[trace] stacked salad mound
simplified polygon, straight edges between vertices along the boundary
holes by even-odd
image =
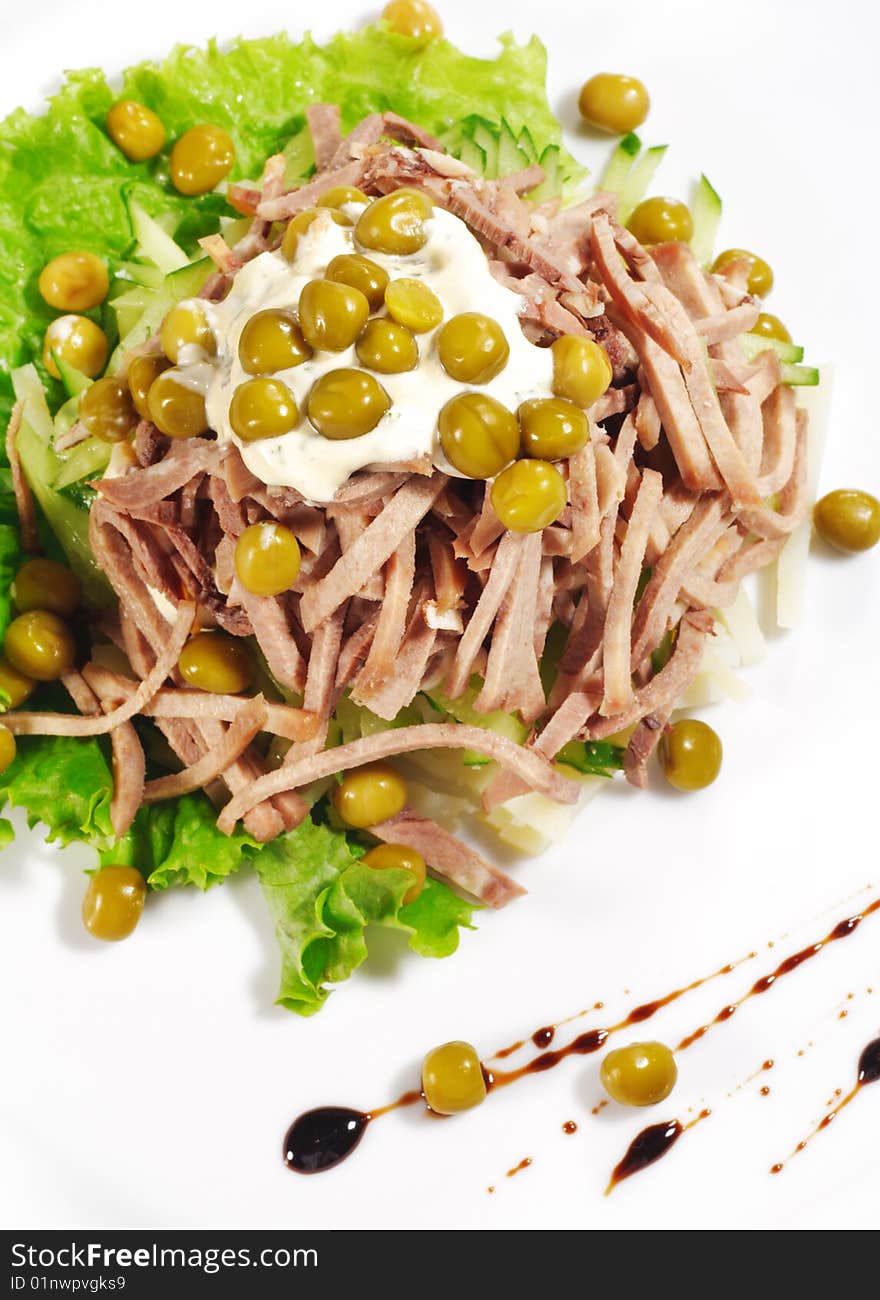
[[[472,811],[522,838],[585,797],[584,781],[621,769],[638,786],[672,712],[712,651],[717,610],[739,608],[741,577],[775,560],[807,514],[806,425],[774,341],[755,346],[754,265],[739,257],[709,274],[711,203],[692,241],[644,246],[619,220],[641,181],[562,206],[562,187],[579,179],[544,100],[542,47],[507,44],[493,63],[374,29],[329,43],[243,42],[227,53],[183,51],[127,74],[121,114],[99,73],[75,77],[39,120],[16,115],[4,125],[1,228],[29,260],[33,275],[74,243],[110,271],[110,299],[61,318],[37,308],[29,281],[4,286],[10,463],[5,610],[7,728],[19,751],[0,779],[8,800],[63,841],[85,839],[138,890],[192,882],[203,888],[251,862],[279,927],[283,1004],[307,1014],[364,958],[366,924],[397,926],[427,956],[451,953],[472,911],[456,890],[497,908],[523,890],[450,830],[453,818]],[[67,558],[89,612],[77,645],[56,610],[26,603],[13,491],[26,544]],[[136,115],[156,148],[147,162],[130,143]],[[284,88],[295,83],[311,91],[297,119]],[[37,693],[14,682],[36,664]],[[466,265],[463,287],[442,274]]]

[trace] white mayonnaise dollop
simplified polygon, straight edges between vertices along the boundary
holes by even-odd
[[[341,352],[317,351],[309,361],[273,375],[290,388],[303,415],[299,427],[284,435],[247,443],[238,439],[229,425],[229,406],[236,387],[250,378],[237,357],[242,330],[252,314],[271,307],[296,310],[302,289],[310,280],[322,277],[332,259],[340,254],[362,251],[395,278],[410,277],[424,280],[442,301],[445,321],[462,312],[477,311],[493,318],[502,327],[511,351],[506,367],[493,381],[478,387],[514,411],[523,399],[552,396],[552,354],[526,340],[519,323],[523,297],[499,283],[491,274],[485,254],[462,220],[439,208],[426,224],[429,236],[425,246],[414,254],[396,257],[358,248],[352,228],[339,226],[323,210],[300,239],[295,262],[289,263],[279,251],[263,253],[238,271],[228,297],[218,304],[203,304],[217,338],[217,354],[206,390],[208,420],[220,439],[235,441],[249,470],[265,484],[291,486],[312,502],[328,502],[354,471],[366,467],[377,468],[426,456],[445,471],[455,473],[444,459],[437,435],[437,416],[444,403],[467,388],[446,374],[436,353],[436,330],[418,336],[420,365],[407,373],[376,376],[391,398],[392,406],[372,432],[343,442],[325,439],[309,425],[305,412],[310,388],[321,375],[338,368],[360,366],[353,347]],[[194,385],[203,388],[209,369],[202,361]]]

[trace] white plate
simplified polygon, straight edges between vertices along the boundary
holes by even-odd
[[[565,847],[516,868],[531,894],[502,915],[485,914],[451,961],[422,962],[382,936],[369,963],[309,1022],[272,1007],[277,964],[270,923],[253,879],[202,896],[184,891],[154,899],[134,941],[106,948],[91,943],[78,922],[85,853],[56,854],[24,834],[0,864],[0,975],[3,1052],[0,1216],[16,1227],[732,1227],[877,1226],[873,1149],[880,1095],[870,1088],[777,1179],[767,1173],[821,1117],[826,1099],[852,1082],[860,1048],[879,1031],[878,915],[682,1055],[680,1085],[660,1112],[589,1111],[599,1100],[598,1057],[581,1058],[492,1098],[482,1110],[438,1126],[407,1112],[377,1124],[353,1160],[323,1178],[295,1178],[280,1163],[281,1134],[296,1111],[321,1102],[375,1105],[415,1082],[422,1051],[453,1036],[473,1040],[484,1053],[599,999],[607,1019],[756,948],[747,966],[669,1008],[645,1030],[673,1043],[801,944],[818,936],[880,889],[876,834],[878,553],[852,560],[814,554],[804,626],[771,642],[768,661],[748,673],[749,701],[711,710],[726,749],[724,777],[704,795],[637,794],[617,784],[584,814]],[[490,50],[492,34],[511,25],[524,37],[536,21],[550,50],[550,98],[586,159],[607,154],[575,129],[574,89],[601,67],[641,74],[654,97],[646,139],[674,144],[657,184],[674,192],[704,168],[726,200],[722,243],[759,247],[778,274],[772,304],[814,358],[836,363],[832,425],[820,486],[880,486],[871,241],[879,191],[870,150],[877,16],[853,0],[836,4],[834,22],[816,0],[788,6],[743,0],[736,6],[632,0],[616,24],[613,7],[510,3],[443,3],[449,36],[473,53]],[[123,64],[160,53],[175,40],[274,32],[297,7],[226,0],[152,0],[148,24],[121,22],[96,0],[18,7],[6,31],[0,110],[35,104],[62,67]],[[602,1199],[609,1171],[642,1123],[691,1114],[706,1105],[714,1112],[659,1165]],[[363,5],[338,1],[320,6],[316,36],[364,18]],[[734,1091],[769,1056],[776,1068]],[[528,1155],[534,1164],[510,1181],[504,1172]]]

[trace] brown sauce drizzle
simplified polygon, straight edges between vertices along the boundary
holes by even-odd
[[[714,979],[730,974],[743,962],[750,960],[756,956],[754,951],[736,962],[728,963],[707,975],[654,1000],[636,1006],[621,1020],[605,1028],[597,1028],[581,1034],[562,1048],[544,1052],[514,1070],[494,1070],[491,1087],[499,1088],[508,1086],[531,1074],[541,1073],[553,1068],[569,1056],[591,1054],[601,1049],[610,1035],[637,1024],[643,1023],[671,1004]],[[509,1054],[509,1048],[495,1054],[493,1059]],[[582,1012],[569,1019],[574,1020],[587,1013]]]
[[[852,1102],[864,1086],[880,1081],[880,1036],[870,1042],[863,1050],[859,1058],[856,1081],[853,1087],[830,1109],[807,1137],[799,1142],[787,1159],[803,1151],[818,1134],[829,1126],[841,1111]],[[773,1175],[781,1172],[786,1162],[782,1161],[773,1165],[770,1170]]]
[[[518,1164],[507,1171],[506,1177],[511,1178],[531,1166],[533,1162],[531,1157],[524,1157]]]
[[[573,1120],[569,1120],[562,1124],[562,1131],[567,1135],[572,1135],[578,1131],[578,1124]]]
[[[490,1060],[505,1059],[512,1055],[526,1045],[529,1040],[536,1046],[543,1049],[551,1043],[556,1032],[559,1028],[592,1013],[604,1009],[604,1001],[596,1001],[591,1007],[585,1008],[561,1020],[554,1024],[537,1030],[527,1038],[521,1038],[497,1051],[489,1058]]]
[[[704,1109],[692,1120],[685,1124],[676,1119],[646,1127],[633,1139],[624,1156],[612,1172],[605,1194],[607,1196],[620,1182],[648,1167],[663,1158],[684,1133],[711,1115],[710,1109]]]
[[[359,1143],[368,1124],[386,1113],[424,1101],[420,1090],[406,1092],[391,1103],[368,1112],[335,1107],[318,1108],[300,1115],[292,1124],[284,1141],[284,1159],[289,1168],[302,1173],[323,1172],[344,1160]],[[758,954],[754,951],[735,962],[729,963],[662,997],[636,1006],[621,1020],[605,1028],[597,1028],[581,1034],[561,1048],[543,1051],[515,1070],[490,1070],[484,1063],[483,1072],[488,1092],[514,1083],[530,1075],[548,1072],[570,1056],[593,1054],[602,1048],[610,1035],[646,1021],[671,1004],[714,979],[725,976]],[[771,989],[777,981],[823,951],[831,943],[851,936],[866,917],[880,910],[880,896],[862,911],[839,922],[824,938],[791,955],[768,974],[759,978],[739,1000],[725,1005],[714,1018],[682,1039],[676,1050],[681,1051],[698,1041],[715,1025],[730,1019],[746,1001]],[[635,1140],[633,1147],[644,1137],[643,1150],[629,1151],[615,1171],[609,1187],[661,1158],[685,1130],[709,1113],[703,1111],[696,1119],[662,1140],[654,1130],[672,1130],[675,1124],[650,1126]],[[540,1028],[531,1038],[536,1042],[546,1034],[550,1043],[559,1025],[575,1020],[602,1006],[598,1004],[554,1025]],[[526,1043],[524,1039],[494,1054],[490,1060],[506,1057]],[[855,1090],[836,1107],[827,1122],[843,1107],[862,1084],[861,1073]],[[637,1163],[618,1175],[629,1159]],[[878,1066],[880,1071],[880,1038],[876,1043]],[[876,1074],[863,1081],[874,1081]]]
[[[730,1019],[742,1005],[753,997],[768,992],[780,978],[792,972],[805,962],[814,958],[832,943],[850,937],[865,918],[880,909],[880,897],[861,912],[838,923],[824,938],[807,946],[784,960],[770,973],[758,979],[746,993],[737,1001],[722,1008],[713,1019],[683,1038],[675,1050],[682,1051],[703,1037],[715,1025]]]

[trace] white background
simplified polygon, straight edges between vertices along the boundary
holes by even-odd
[[[651,1021],[649,1033],[673,1043],[799,945],[822,934],[880,889],[876,827],[878,553],[851,560],[813,551],[807,620],[796,633],[773,638],[767,663],[749,672],[750,701],[711,711],[726,750],[723,777],[704,795],[638,794],[617,785],[588,810],[563,848],[515,868],[531,895],[502,914],[485,915],[451,961],[422,962],[382,935],[372,960],[309,1022],[272,1007],[277,964],[271,927],[253,879],[201,896],[192,891],[154,898],[133,941],[103,948],[84,935],[78,917],[86,855],[57,855],[25,835],[0,863],[1,1219],[5,1227],[809,1227],[877,1226],[876,1143],[880,1090],[869,1089],[777,1179],[766,1171],[809,1131],[835,1088],[851,1085],[860,1048],[880,1030],[879,916],[742,1011],[682,1057],[679,1087],[660,1113],[590,1112],[600,1097],[595,1056],[497,1095],[482,1109],[441,1126],[407,1112],[377,1124],[353,1160],[325,1178],[295,1178],[280,1164],[281,1135],[295,1112],[320,1102],[375,1106],[415,1083],[423,1050],[450,1037],[470,1038],[485,1054],[540,1025],[602,999],[608,1018],[755,948],[758,958]],[[582,80],[601,68],[642,75],[654,98],[646,141],[673,143],[656,187],[680,194],[703,168],[726,200],[722,243],[759,248],[777,271],[772,304],[813,359],[835,361],[833,416],[821,486],[880,487],[874,234],[877,210],[875,51],[878,19],[865,3],[683,3],[571,4],[445,0],[447,34],[471,53],[490,52],[492,35],[511,25],[522,38],[537,24],[550,50],[549,98],[587,161],[608,153],[578,130],[573,97]],[[313,27],[319,37],[369,16],[361,4],[151,0],[148,21],[128,22],[104,3],[18,5],[4,29],[0,111],[36,106],[60,69],[96,63],[117,69],[181,41]],[[642,1124],[705,1105],[714,1112],[658,1166],[602,1199],[608,1172]],[[777,1068],[733,1091],[769,1055]],[[511,1181],[503,1173],[528,1154],[534,1165]]]

